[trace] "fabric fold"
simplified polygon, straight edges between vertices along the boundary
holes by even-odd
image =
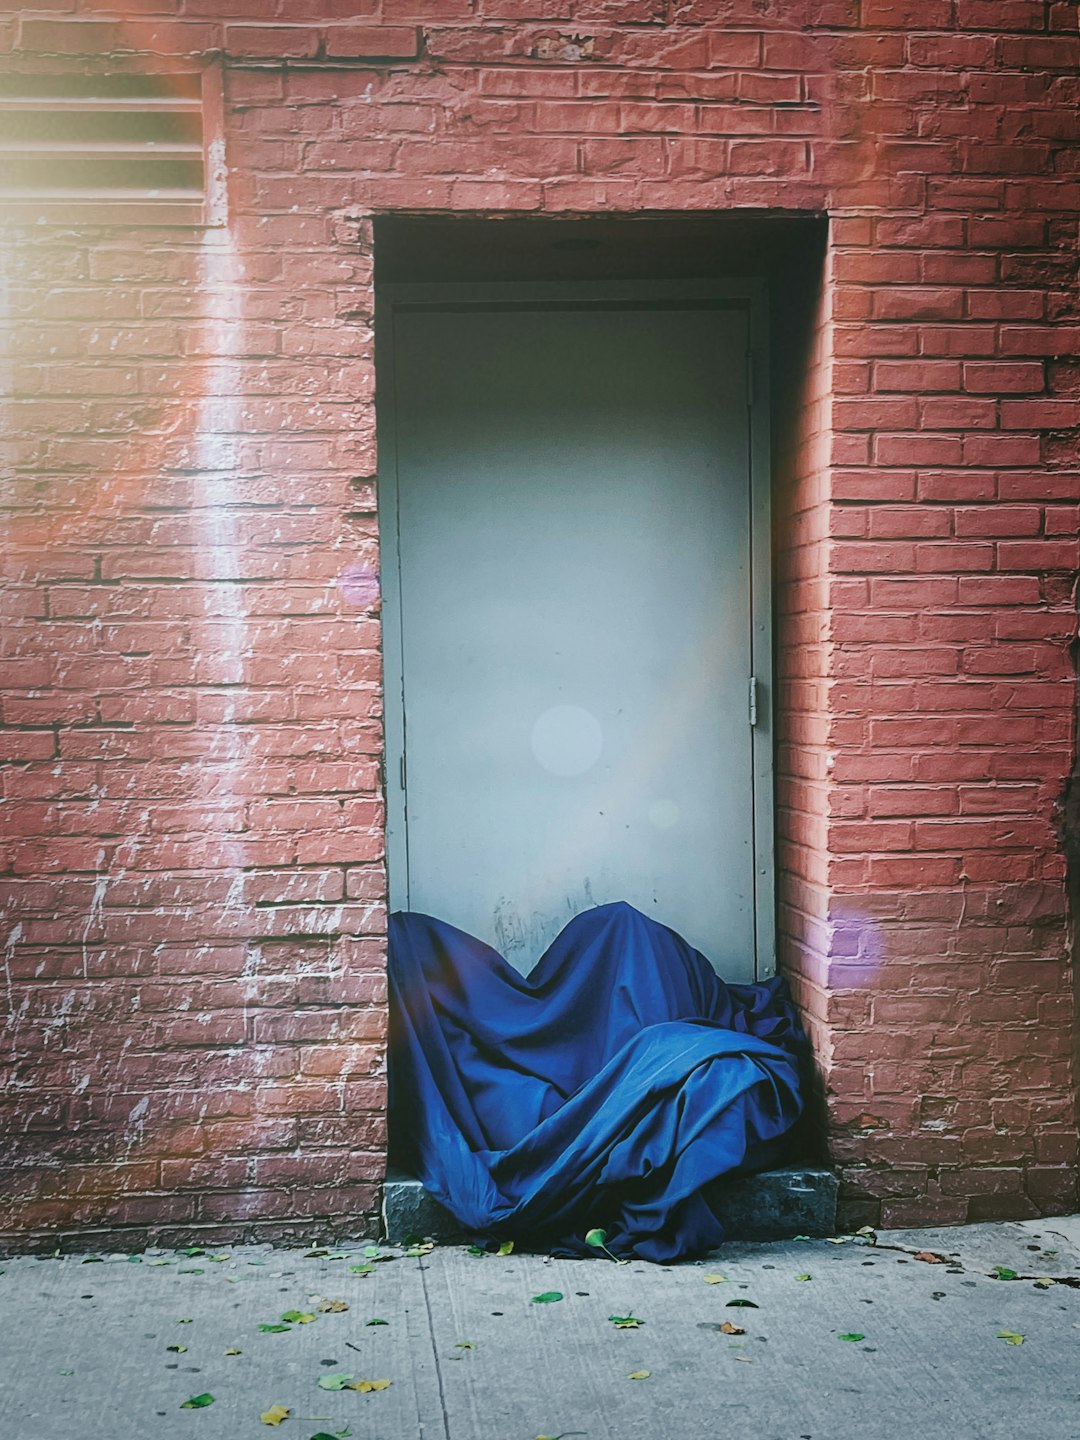
[[[390,916],[390,1124],[395,1157],[472,1233],[565,1253],[586,1254],[585,1231],[603,1227],[614,1254],[663,1262],[710,1248],[723,1240],[723,1229],[707,1200],[707,1187],[721,1176],[774,1163],[777,1144],[802,1112],[801,1079],[808,1046],[782,978],[751,985],[726,985],[685,939],[622,902],[585,911],[570,922],[526,978],[513,969],[495,950],[441,920],[403,911]]]

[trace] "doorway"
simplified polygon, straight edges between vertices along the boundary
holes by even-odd
[[[392,907],[432,913],[480,937],[526,972],[573,913],[621,898],[679,930],[732,981],[771,973],[773,966],[772,784],[765,301],[760,281],[625,281],[390,284],[378,294],[379,445],[387,723],[388,855]]]

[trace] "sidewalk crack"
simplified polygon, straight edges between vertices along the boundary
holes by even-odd
[[[444,1440],[450,1440],[450,1428],[445,1396],[443,1377],[435,1333],[432,1308],[427,1281],[427,1268],[421,1258],[419,1265],[421,1276],[421,1284],[427,1316],[429,1334],[435,1369]]]

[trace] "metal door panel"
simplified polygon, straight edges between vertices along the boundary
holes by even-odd
[[[734,980],[753,976],[755,940],[755,768],[747,699],[752,668],[750,439],[747,386],[747,307],[671,302],[397,306],[393,334],[392,450],[396,452],[395,511],[383,524],[396,533],[396,581],[386,619],[397,633],[388,649],[388,704],[402,703],[400,726],[389,727],[405,750],[390,903],[440,916],[493,944],[526,971],[571,915],[591,904],[622,898],[680,930]]]

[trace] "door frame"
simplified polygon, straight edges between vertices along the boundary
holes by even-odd
[[[392,283],[376,287],[375,338],[378,521],[380,550],[385,746],[386,849],[391,909],[408,909],[407,752],[401,601],[400,525],[395,390],[394,321],[398,310],[415,309],[453,311],[478,306],[534,304],[628,306],[660,302],[721,304],[746,312],[749,343],[746,359],[750,544],[749,593],[751,675],[747,675],[747,722],[751,729],[753,817],[755,974],[761,979],[776,972],[776,928],[772,570],[768,323],[767,283],[758,277],[726,280],[626,281],[551,281]]]

